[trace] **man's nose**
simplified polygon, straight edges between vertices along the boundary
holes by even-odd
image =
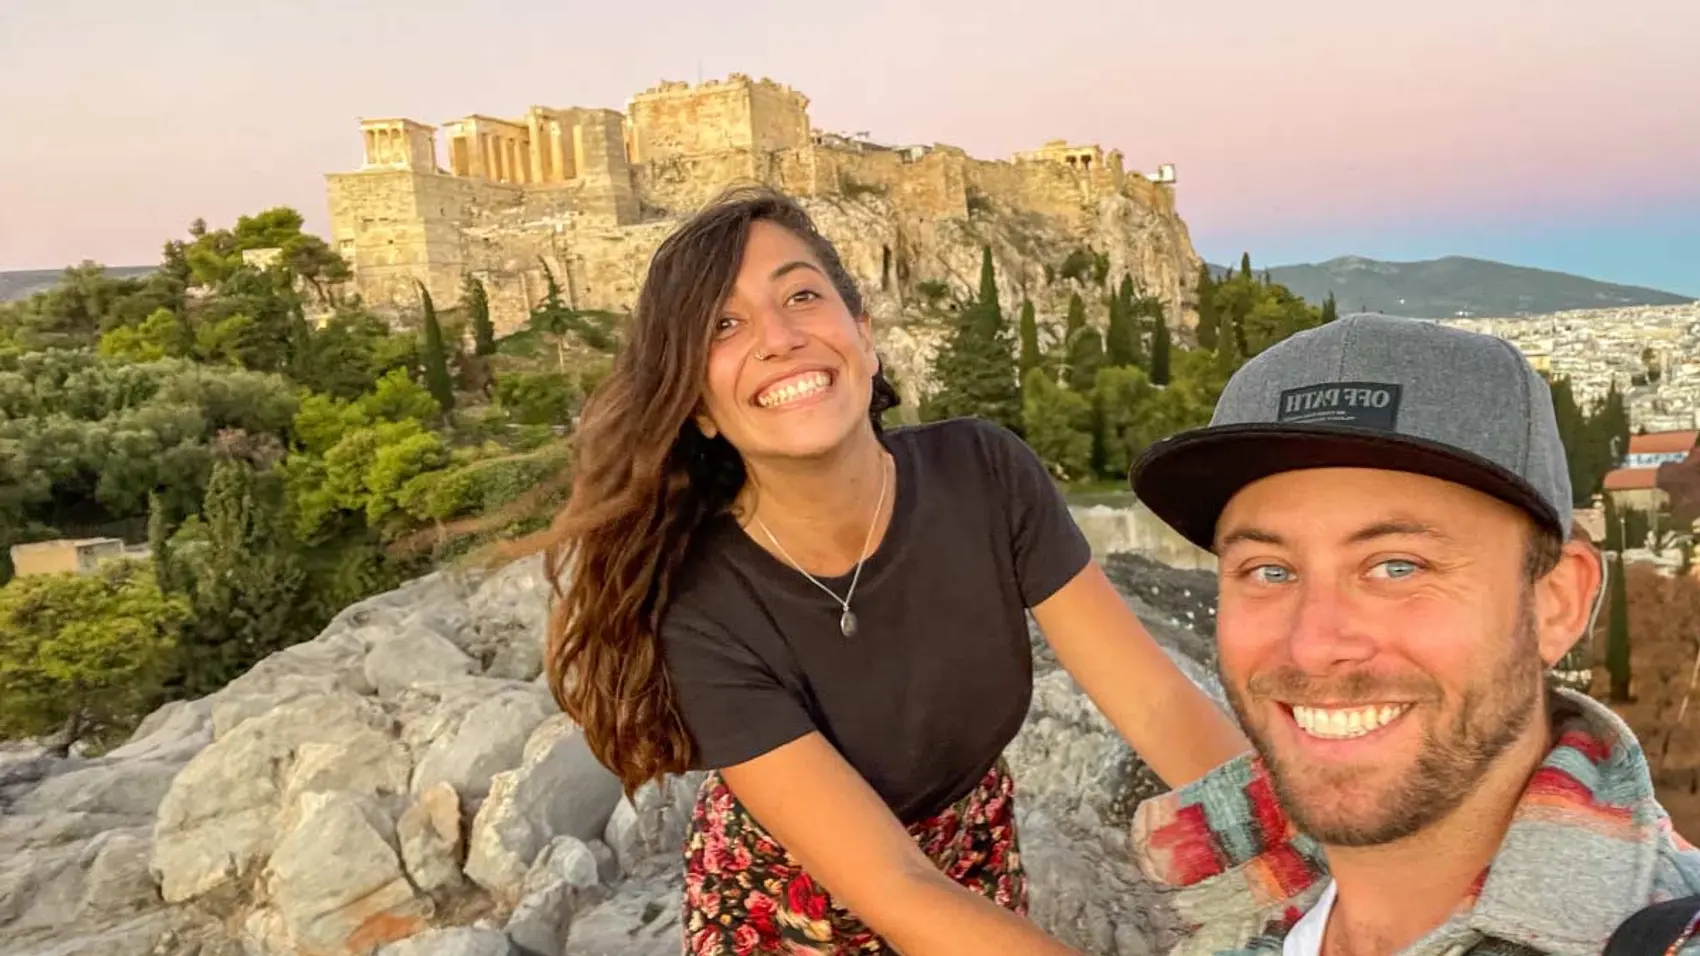
[[[1357,626],[1352,599],[1345,585],[1331,578],[1311,578],[1300,584],[1288,636],[1288,651],[1294,664],[1307,673],[1324,674],[1342,665],[1359,664],[1374,655],[1373,641]]]

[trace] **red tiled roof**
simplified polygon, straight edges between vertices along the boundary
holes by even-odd
[[[1621,491],[1651,489],[1657,487],[1658,468],[1654,467],[1644,468],[1617,468],[1608,473],[1604,478],[1603,491]]]
[[[1693,449],[1700,438],[1700,431],[1689,430],[1630,435],[1628,453],[1633,454],[1658,454],[1689,451]]]

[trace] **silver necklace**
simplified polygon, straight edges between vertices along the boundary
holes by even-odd
[[[774,545],[793,567],[841,605],[840,631],[846,638],[853,637],[857,630],[857,618],[850,608],[850,602],[856,588],[862,568],[866,561],[873,534],[882,510],[887,484],[886,468],[882,459],[881,466],[881,486],[875,510],[860,557],[857,562],[850,586],[846,596],[842,598],[807,571],[790,555],[759,516],[752,516]]]

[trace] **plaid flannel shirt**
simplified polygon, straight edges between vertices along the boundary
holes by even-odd
[[[1700,854],[1673,829],[1668,815],[1656,799],[1643,751],[1628,727],[1608,708],[1586,696],[1560,689],[1554,693],[1556,742],[1527,785],[1495,858],[1451,918],[1406,949],[1400,956],[1598,956],[1616,926],[1646,904],[1700,892]],[[1298,830],[1280,807],[1263,761],[1249,751],[1191,784],[1142,803],[1133,821],[1133,855],[1146,876],[1158,887],[1184,937],[1171,952],[1183,956],[1248,956],[1281,952],[1284,939],[1298,919],[1319,899],[1329,877],[1321,847]],[[1682,947],[1681,956],[1700,956],[1700,940]]]

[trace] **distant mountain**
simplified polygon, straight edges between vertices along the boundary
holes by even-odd
[[[1458,316],[1506,316],[1622,306],[1685,304],[1694,298],[1651,289],[1602,282],[1569,274],[1457,256],[1417,262],[1388,262],[1348,255],[1321,263],[1269,267],[1270,278],[1317,305],[1333,292],[1340,312],[1380,312],[1420,318],[1444,318]],[[1212,271],[1218,274],[1226,270],[1212,265]],[[1253,267],[1261,275],[1263,270],[1254,260]]]
[[[0,271],[0,303],[25,299],[38,292],[46,291],[58,284],[64,273],[64,269],[46,269],[42,270]],[[154,271],[155,266],[106,267],[106,274],[114,278],[124,278],[144,276]]]

